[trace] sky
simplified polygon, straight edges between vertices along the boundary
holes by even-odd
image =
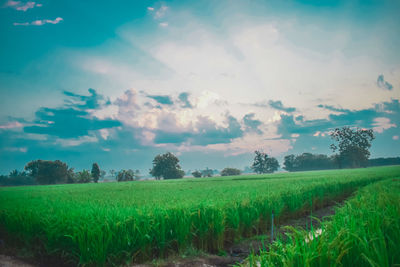
[[[183,170],[232,167],[242,168],[251,165],[255,150],[261,150],[281,161],[287,154],[316,153],[331,154],[329,131],[344,126],[373,129],[376,136],[371,149],[371,157],[400,157],[400,28],[400,1],[224,1],[90,1],[42,0],[26,1],[2,0],[0,4],[0,121],[0,173],[7,173],[13,169],[22,170],[27,162],[38,159],[61,160],[77,170],[89,169],[94,161],[104,170],[138,169],[147,175],[155,155],[169,151],[178,155]]]

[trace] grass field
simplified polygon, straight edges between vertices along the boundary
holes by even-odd
[[[0,188],[0,224],[1,230],[27,248],[34,250],[40,247],[45,253],[58,255],[74,263],[94,265],[117,264],[166,256],[172,252],[179,252],[191,246],[206,251],[217,251],[224,247],[224,243],[265,231],[269,226],[272,209],[278,222],[286,217],[310,208],[349,194],[361,187],[377,181],[400,176],[400,166],[361,169],[322,171],[227,177],[188,179],[161,181],[142,181],[121,183],[83,184]]]
[[[338,208],[335,215],[329,220],[322,223],[321,230],[315,230],[310,233],[300,229],[293,229],[286,241],[282,238],[275,242],[267,251],[263,251],[258,255],[250,255],[248,262],[243,266],[256,266],[260,267],[275,266],[378,266],[383,267],[400,266],[400,175],[399,178],[382,181],[368,186],[362,189],[342,207]]]

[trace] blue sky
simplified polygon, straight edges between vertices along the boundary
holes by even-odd
[[[36,159],[63,160],[76,169],[89,168],[94,161],[105,169],[138,169],[147,174],[155,154],[171,151],[178,155],[185,170],[193,169],[235,167],[242,168],[251,164],[254,150],[260,149],[279,159],[288,154],[307,152],[329,154],[329,131],[337,127],[347,126],[374,129],[376,136],[372,148],[372,157],[400,156],[400,134],[400,31],[400,1],[315,1],[113,1],[23,1],[3,0],[0,4],[0,30],[3,36],[0,49],[0,173],[22,168],[28,161]]]

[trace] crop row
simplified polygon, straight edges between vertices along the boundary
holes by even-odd
[[[271,266],[387,266],[398,266],[400,261],[400,176],[396,179],[392,179],[376,183],[360,190],[357,195],[337,210],[335,215],[329,220],[322,223],[321,229],[314,230],[310,233],[300,229],[293,229],[288,238],[277,240],[267,251],[263,251],[257,256],[252,254],[245,265],[262,267]]]
[[[0,188],[0,226],[7,235],[18,240],[25,246],[33,251],[39,246],[47,254],[60,255],[74,263],[94,265],[114,264],[162,257],[192,247],[207,251],[216,251],[223,248],[225,244],[239,238],[263,232],[268,228],[272,211],[274,211],[278,223],[286,217],[314,206],[323,204],[354,192],[358,188],[379,180],[397,176],[400,172],[400,167],[383,167],[354,170],[329,171],[242,177],[203,179],[186,179],[178,181],[157,181],[122,183],[44,186],[36,187]]]

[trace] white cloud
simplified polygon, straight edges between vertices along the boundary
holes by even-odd
[[[167,6],[163,5],[155,12],[154,17],[156,19],[160,19],[164,17],[169,8]]]
[[[391,138],[394,140],[399,140],[399,136],[397,135],[396,135]]]
[[[385,130],[394,127],[396,127],[396,124],[392,123],[391,122],[389,118],[381,117],[374,119],[374,125],[373,130],[378,133],[382,133]]]
[[[71,147],[78,146],[84,143],[89,143],[98,142],[98,138],[95,136],[82,136],[84,137],[67,139],[58,138],[55,140],[55,144],[58,144],[64,147]]]
[[[166,22],[162,22],[158,24],[160,25],[158,26],[164,27],[168,27],[168,23]]]
[[[64,20],[62,19],[64,18],[58,17],[56,19],[52,20],[46,19],[40,20],[36,20],[29,23],[29,22],[18,23],[18,22],[13,23],[14,26],[31,26],[29,25],[37,26],[41,26],[47,24],[57,24]]]
[[[299,45],[291,40],[288,32],[298,30],[297,25],[287,25],[281,21],[274,21],[244,17],[239,20],[235,17],[227,18],[223,27],[216,29],[187,14],[174,13],[166,7],[158,9],[149,7],[149,11],[160,27],[150,34],[144,33],[129,25],[124,26],[117,31],[120,40],[102,48],[100,53],[77,53],[74,59],[76,66],[99,78],[99,84],[119,101],[114,103],[118,110],[109,111],[112,116],[133,127],[143,127],[146,133],[143,139],[150,143],[155,139],[154,131],[163,126],[174,132],[174,127],[194,130],[199,115],[209,118],[219,126],[223,126],[227,112],[239,120],[252,111],[262,123],[262,138],[272,140],[267,142],[280,143],[271,139],[276,135],[277,127],[284,112],[275,110],[267,105],[269,99],[280,100],[288,107],[297,107],[293,115],[304,115],[304,120],[317,119],[326,119],[331,112],[317,107],[318,104],[339,106],[345,109],[356,110],[370,107],[375,103],[390,100],[394,92],[378,90],[375,79],[377,73],[386,72],[385,65],[366,54],[345,55],[345,50],[348,40],[348,31],[325,32],[317,26],[303,29],[309,37],[317,33],[327,39],[323,42],[330,43],[329,48],[322,52]],[[185,91],[190,94],[192,109],[181,109],[175,105],[158,107],[137,90],[122,94],[119,90],[132,87],[152,95],[169,95],[176,101],[179,92]],[[262,144],[261,140],[246,136],[229,144],[220,144],[201,149],[217,149],[240,153],[245,150],[244,144],[254,139]],[[387,121],[377,120],[375,127],[378,132],[392,126]],[[129,59],[144,57],[146,64],[134,65]],[[161,28],[164,20],[175,26],[164,32]],[[276,151],[283,151],[289,147],[290,143],[285,143],[284,149],[273,146]],[[315,132],[315,136],[326,136],[327,132]],[[132,54],[132,50],[140,50],[140,57]],[[357,95],[357,101],[350,97],[343,97],[343,95]],[[112,52],[107,54],[108,46],[112,47]],[[299,134],[294,134],[291,138],[297,138]],[[188,23],[176,23],[184,21]]]
[[[15,121],[16,122],[12,122],[2,125],[0,125],[0,129],[8,129],[19,128],[23,127],[23,124],[20,123]]]
[[[32,1],[29,1],[24,3],[20,1],[18,1],[8,0],[5,5],[5,7],[9,7],[19,11],[21,11],[25,12],[29,9],[31,9],[35,7],[40,7],[43,5]]]
[[[13,152],[18,152],[25,153],[29,150],[28,149],[27,147],[8,147],[10,148],[5,148],[5,150]]]
[[[154,11],[154,8],[152,7],[147,7],[147,10],[152,11]]]

